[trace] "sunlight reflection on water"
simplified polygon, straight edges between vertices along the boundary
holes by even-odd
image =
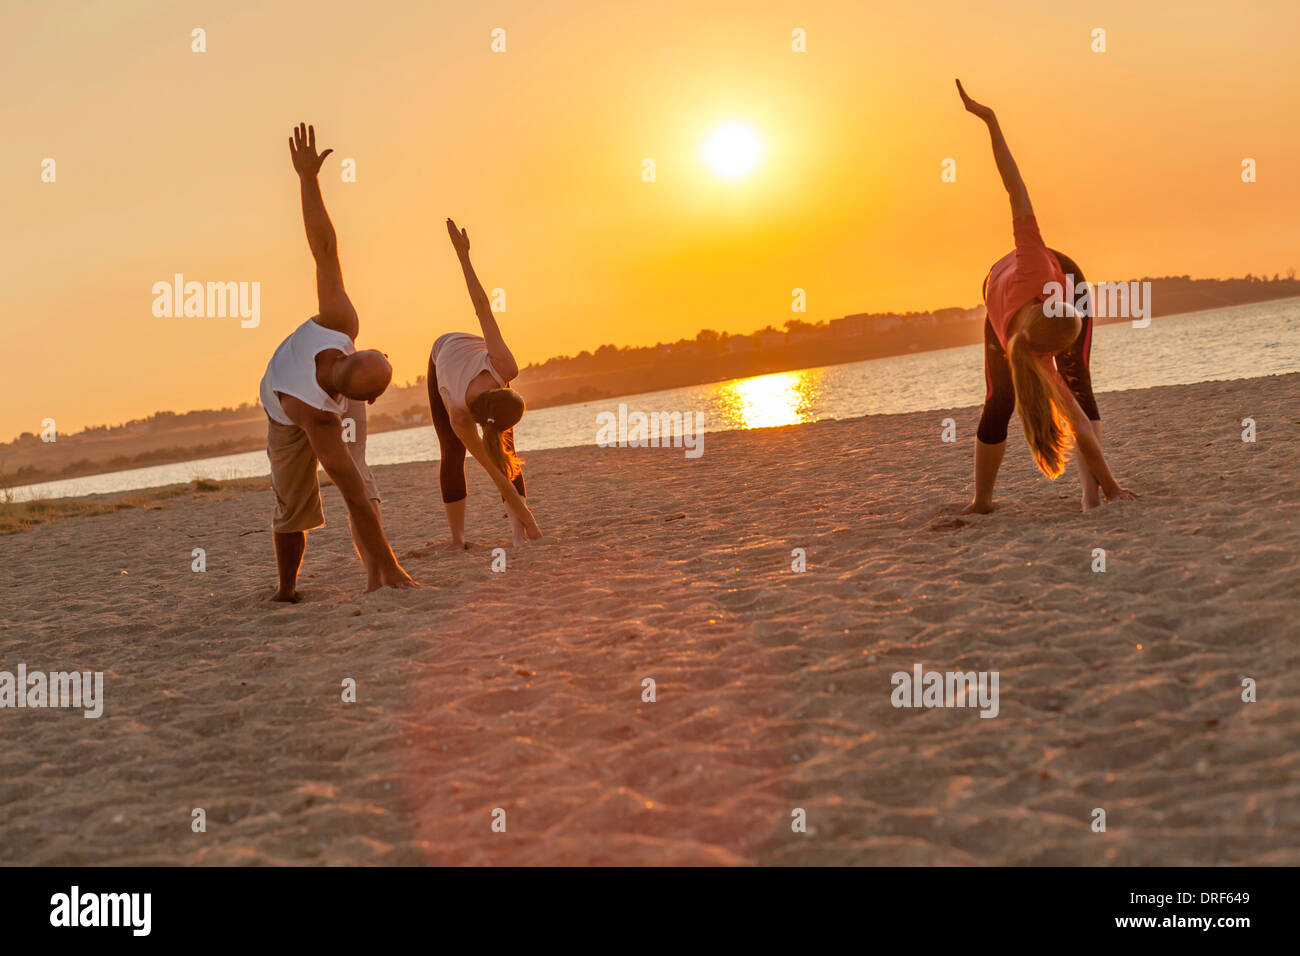
[[[816,420],[812,410],[825,369],[808,369],[770,374],[727,382],[717,386],[717,401],[721,408],[721,427],[713,430],[749,429],[790,425]]]

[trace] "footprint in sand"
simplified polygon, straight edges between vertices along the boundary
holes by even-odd
[[[932,520],[928,527],[932,531],[958,530],[970,524],[970,522],[960,517],[948,516],[941,516]]]

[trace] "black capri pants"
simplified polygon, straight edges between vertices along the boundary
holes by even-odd
[[[1100,415],[1092,388],[1089,365],[1093,323],[1093,311],[1083,273],[1074,260],[1055,250],[1051,250],[1067,277],[1072,278],[1075,288],[1075,306],[1082,314],[1081,332],[1070,347],[1056,355],[1057,368],[1087,417],[1093,421],[1100,421]],[[1006,440],[1009,422],[1015,407],[1015,396],[1009,360],[986,314],[984,329],[985,351],[986,397],[977,432],[978,440],[986,444],[1000,444]],[[986,276],[982,295],[986,296],[988,277]]]
[[[467,449],[454,430],[438,386],[434,362],[431,356],[428,366],[427,386],[432,419],[440,446],[440,466],[439,471],[440,487],[444,503],[452,503],[467,498],[467,485],[465,467]],[[522,472],[511,481],[521,497],[526,497],[526,487]],[[514,453],[513,428],[504,431],[503,435],[507,448]]]

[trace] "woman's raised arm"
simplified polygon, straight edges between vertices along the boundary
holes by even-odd
[[[1017,218],[1032,215],[1033,211],[1025,184],[1007,144],[997,119],[992,109],[976,102],[967,95],[960,81],[956,80],[956,85],[966,110],[983,120],[989,129],[996,164],[1011,202],[1013,217]]]
[[[448,218],[447,225],[451,241],[460,261],[470,296],[483,333],[483,337],[494,366],[507,384],[519,375],[517,363],[505,342],[492,311],[490,301],[477,277],[470,260],[469,253],[470,245],[466,229],[458,229],[454,221]]]

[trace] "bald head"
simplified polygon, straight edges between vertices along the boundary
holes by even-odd
[[[337,367],[337,382],[340,391],[351,399],[370,402],[381,396],[390,383],[392,376],[392,366],[382,352],[374,350],[364,350],[345,357]]]

